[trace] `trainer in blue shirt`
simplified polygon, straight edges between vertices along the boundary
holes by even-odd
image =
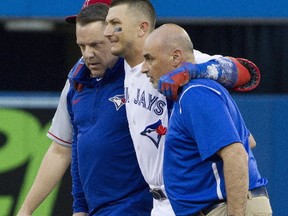
[[[267,180],[261,177],[257,167],[256,161],[249,146],[249,140],[250,134],[235,103],[225,88],[215,81],[207,79],[191,80],[180,90],[178,100],[174,104],[166,137],[164,156],[164,178],[165,188],[176,216],[196,216],[200,215],[219,216],[235,215],[239,216],[266,215],[273,215],[266,189]],[[177,25],[171,24],[166,24],[153,31],[146,40],[143,53],[145,59],[141,72],[146,73],[152,83],[156,87],[161,76],[187,62],[195,64],[192,42],[184,29]],[[212,66],[207,67],[208,70],[217,72],[217,68]]]
[[[126,114],[124,94],[124,60],[116,57],[111,54],[110,48],[110,43],[103,33],[105,28],[105,20],[108,10],[108,6],[104,4],[94,4],[81,10],[76,19],[76,31],[77,43],[81,50],[83,56],[74,67],[69,74],[70,88],[67,95],[67,105],[73,128],[72,159],[71,170],[73,187],[72,194],[74,199],[73,206],[73,211],[74,215],[121,216],[149,216],[152,208],[152,197],[149,191],[147,183],[144,180],[137,162],[135,150],[130,136]]]

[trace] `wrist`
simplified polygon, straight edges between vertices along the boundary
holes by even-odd
[[[197,64],[194,64],[190,62],[184,62],[181,67],[185,68],[183,69],[187,71],[188,71],[189,76],[189,80],[192,79],[199,78],[200,74],[200,70],[201,71]]]
[[[33,210],[27,206],[26,205],[22,205],[22,206],[19,211],[17,215],[18,216],[18,215],[21,216],[19,215],[23,216],[21,215],[30,216],[33,214],[34,210]]]

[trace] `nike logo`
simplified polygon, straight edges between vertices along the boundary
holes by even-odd
[[[77,104],[80,100],[80,97],[79,99],[73,100],[72,103],[73,105]]]

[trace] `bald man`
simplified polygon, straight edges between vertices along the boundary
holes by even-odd
[[[150,79],[150,81],[155,88],[158,89],[158,82],[161,76],[174,69],[179,67],[183,63],[186,61],[195,64],[195,57],[193,51],[193,46],[189,37],[185,30],[179,26],[172,24],[167,24],[160,27],[152,32],[150,36],[146,39],[144,48],[143,55],[145,59],[144,65],[142,65],[142,72],[146,74]],[[179,58],[181,53],[183,57],[182,62]],[[151,71],[150,69],[153,65],[153,70]],[[157,59],[154,57],[157,56]],[[158,63],[165,63],[161,64]]]
[[[198,215],[221,216],[234,215],[232,216],[273,215],[266,188],[267,180],[261,177],[257,167],[256,161],[249,147],[249,139],[250,133],[246,127],[238,108],[226,89],[215,81],[207,79],[195,79],[184,85],[179,94],[179,98],[174,104],[170,119],[165,143],[163,172],[165,189],[174,211],[176,215]],[[143,50],[144,61],[141,71],[146,74],[153,86],[157,89],[159,78],[167,72],[179,67],[185,62],[195,63],[193,45],[186,31],[178,25],[172,24],[165,24],[152,32],[146,39]]]

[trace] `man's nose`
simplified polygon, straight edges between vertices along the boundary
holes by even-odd
[[[148,70],[147,64],[144,62],[146,61],[144,61],[141,68],[141,73],[143,73],[147,74]]]
[[[91,58],[95,56],[94,51],[92,48],[88,47],[87,46],[83,54],[83,56],[86,58]]]
[[[104,32],[104,36],[107,36],[105,37],[113,35],[113,31],[114,33],[113,28],[112,26],[108,24],[105,29]]]

